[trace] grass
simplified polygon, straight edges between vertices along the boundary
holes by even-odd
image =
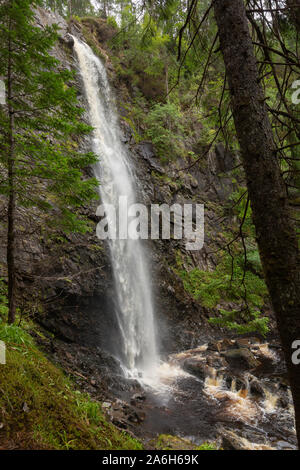
[[[157,440],[154,444],[156,449],[161,450],[219,450],[214,443],[210,442],[206,442],[198,446],[187,439],[171,435],[163,434],[159,435]]]
[[[14,325],[9,326],[0,320],[0,339],[6,343],[7,352],[6,357],[6,365],[0,365],[0,422],[3,426],[0,430],[0,449],[53,449],[57,450],[74,449],[99,449],[138,450],[142,449],[142,445],[126,433],[120,431],[107,421],[103,415],[100,403],[91,400],[89,396],[76,390],[70,379],[58,368],[50,362],[36,346],[30,334],[23,329]]]

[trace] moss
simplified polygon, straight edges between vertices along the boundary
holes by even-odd
[[[142,137],[137,130],[135,125],[133,121],[130,117],[122,116],[122,119],[127,123],[131,130],[133,134],[135,142],[138,143],[142,141]]]
[[[200,446],[196,448],[196,450],[213,451],[217,450],[221,450],[223,449],[218,449],[215,443],[207,442],[205,442]]]
[[[88,395],[75,390],[71,381],[62,371],[52,364],[36,346],[31,336],[23,329],[16,326],[8,326],[0,321],[0,339],[5,341],[7,349],[6,365],[0,365],[0,420],[4,425],[0,432],[0,438],[3,448],[40,449],[116,449],[135,450],[142,449],[141,444],[106,421],[101,410],[101,404],[92,400]]]
[[[258,331],[263,334],[267,333],[268,329],[267,325],[268,319],[260,314],[267,296],[267,289],[263,278],[259,275],[260,267],[260,260],[257,250],[248,251],[247,268],[244,274],[243,256],[237,255],[232,266],[231,257],[227,254],[219,255],[218,265],[214,271],[206,271],[187,265],[187,260],[183,260],[181,256],[177,254],[176,260],[177,264],[175,271],[183,281],[184,289],[196,300],[200,301],[202,305],[210,309],[218,308],[221,317],[209,319],[213,324],[226,327],[239,333],[254,331]],[[232,303],[238,308],[229,311],[223,310],[219,306],[223,303]],[[245,306],[245,295],[247,299],[247,303]]]
[[[184,186],[184,181],[179,177],[178,176],[176,180],[173,179],[165,173],[159,173],[156,171],[152,170],[151,173],[151,177],[155,179],[157,183],[158,184],[162,186],[169,186],[170,189],[178,190],[182,187]]]
[[[166,434],[162,434],[158,437],[157,441],[153,443],[155,448],[159,450],[217,450],[216,444],[207,442],[198,446],[189,440],[181,437]]]

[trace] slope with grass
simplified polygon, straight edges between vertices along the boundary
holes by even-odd
[[[76,390],[70,379],[59,369],[49,361],[41,351],[37,348],[29,331],[32,325],[27,325],[23,328],[16,326],[9,326],[0,320],[0,339],[6,343],[6,365],[0,365],[0,449],[53,449],[57,450],[76,449],[82,450],[89,449],[111,449],[138,450],[142,449],[141,443],[107,422],[103,415],[100,403],[91,400],[89,396]]]

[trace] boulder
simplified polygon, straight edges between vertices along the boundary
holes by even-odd
[[[265,395],[264,389],[258,380],[255,379],[251,381],[249,387],[251,395],[257,396],[260,397],[264,397]]]
[[[74,40],[72,36],[72,35],[68,34],[70,33],[66,34],[66,35],[62,37],[63,41],[68,47],[73,48],[74,44]]]
[[[215,342],[210,342],[207,349],[213,351],[222,352],[220,351],[225,351],[231,349],[235,349],[236,347],[236,342],[233,340],[225,338],[223,340]]]
[[[234,349],[226,351],[221,353],[225,358],[229,365],[233,368],[248,370],[257,368],[261,364],[255,357],[253,353],[249,349],[243,348],[239,349]]]
[[[209,373],[209,368],[206,363],[198,359],[194,358],[189,358],[184,361],[182,368],[187,372],[191,374],[204,381],[206,377]]]

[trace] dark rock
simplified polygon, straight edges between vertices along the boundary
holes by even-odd
[[[156,157],[153,145],[151,142],[144,141],[146,142],[141,142],[137,147],[137,151],[144,159],[149,164],[151,168],[155,170],[161,174],[165,173],[165,170],[160,163],[159,159]]]
[[[216,356],[211,356],[207,358],[207,365],[216,369],[219,369],[226,368],[227,364],[225,359],[224,357]]]
[[[256,359],[254,355],[250,350],[243,348],[239,349],[235,349],[227,351],[222,353],[231,367],[241,369],[248,370],[257,368],[261,363]]]
[[[260,397],[264,397],[265,395],[264,389],[258,380],[255,379],[251,381],[249,386],[250,392],[252,395]]]
[[[215,342],[209,342],[207,348],[207,350],[212,351],[218,351],[217,343]]]
[[[184,362],[182,366],[183,370],[197,377],[202,380],[205,380],[206,377],[209,373],[209,369],[206,363],[198,359],[198,360],[194,358],[189,358],[184,361]]]
[[[74,40],[72,36],[70,34],[66,34],[63,38],[63,40],[68,47],[73,48],[74,44]]]
[[[286,409],[288,408],[290,403],[288,397],[280,397],[277,403],[279,404],[277,405],[283,408]]]
[[[129,422],[134,423],[135,423],[139,424],[145,420],[145,413],[141,412],[138,412],[134,410],[132,410],[129,414],[127,418]]]
[[[233,381],[235,381],[235,389],[237,390],[246,389],[247,387],[246,382],[243,378],[237,377],[227,376],[225,380],[226,385],[229,390],[232,388]]]
[[[137,393],[132,396],[131,401],[138,402],[142,402],[146,400],[146,395],[141,393]]]
[[[117,427],[123,429],[128,429],[128,423],[122,419],[118,418],[119,417],[115,417],[112,419],[112,423]]]
[[[220,143],[215,146],[215,168],[217,173],[222,173],[227,172],[233,169],[236,164],[236,158],[233,153],[232,153],[226,149],[222,143]]]

